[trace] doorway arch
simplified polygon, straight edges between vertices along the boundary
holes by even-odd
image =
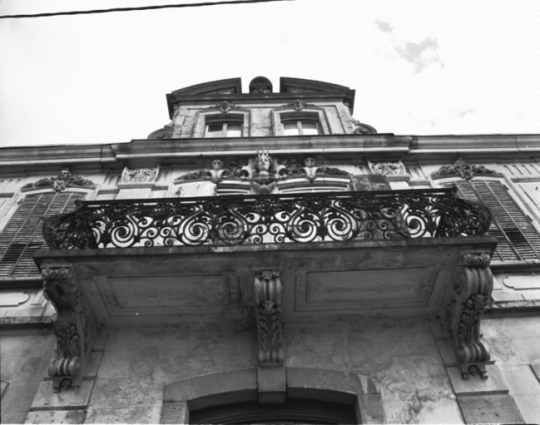
[[[184,380],[165,386],[161,423],[218,423],[222,424],[263,423],[334,423],[385,423],[385,417],[380,393],[375,392],[372,385],[363,385],[357,374],[331,370],[303,368],[282,368],[286,382],[282,390],[269,392],[259,385],[257,368],[211,374]]]

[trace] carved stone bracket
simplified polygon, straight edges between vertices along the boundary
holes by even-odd
[[[80,292],[75,283],[72,268],[68,266],[54,267],[46,267],[42,268],[42,274],[45,298],[49,299],[57,312],[57,319],[54,324],[54,332],[57,340],[56,355],[52,360],[48,369],[49,376],[53,378],[53,387],[55,392],[72,387],[79,387],[82,379],[82,372],[90,352],[97,328],[96,323],[91,313],[83,304]]]
[[[254,286],[255,311],[257,327],[258,343],[258,358],[260,366],[274,366],[283,364],[282,312],[281,308],[282,296],[282,285],[278,271],[273,270],[264,270],[259,272],[255,275]]]
[[[481,342],[480,325],[482,314],[490,303],[493,286],[493,277],[489,266],[491,258],[488,253],[470,253],[463,256],[461,269],[454,282],[451,295],[446,305],[443,315],[445,328],[454,350],[458,364],[461,370],[463,379],[469,379],[471,375],[478,375],[483,379],[488,379],[485,366],[490,363],[490,355],[485,345]]]

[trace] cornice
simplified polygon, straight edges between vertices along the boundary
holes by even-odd
[[[485,160],[500,159],[507,161],[517,160],[527,157],[540,157],[540,134],[448,135],[431,135],[425,136],[387,134],[342,134],[311,136],[277,137],[221,138],[217,139],[195,138],[169,139],[135,139],[128,143],[93,145],[68,145],[0,148],[0,174],[17,173],[67,166],[90,168],[136,163],[150,166],[162,163],[181,163],[196,157],[234,156],[255,155],[261,150],[267,151],[271,154],[331,154],[336,157],[340,156],[363,155],[373,158],[402,158],[405,154],[410,159],[414,158],[429,162],[437,161],[442,158],[456,158],[462,155],[468,158],[477,158]],[[275,95],[289,95],[279,93]]]

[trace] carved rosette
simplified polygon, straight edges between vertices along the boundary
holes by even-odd
[[[444,325],[453,346],[463,379],[469,379],[471,375],[478,375],[484,379],[488,379],[485,366],[490,363],[490,355],[485,345],[481,342],[480,325],[482,314],[490,303],[493,286],[493,277],[489,266],[491,257],[486,253],[471,253],[463,256],[462,261],[462,268],[454,282],[452,294],[446,305],[444,316]]]
[[[282,285],[278,271],[264,270],[256,274],[254,284],[254,292],[258,341],[258,358],[261,366],[268,366],[281,365],[283,361],[282,317],[281,303],[282,297]]]
[[[92,316],[84,306],[81,298],[81,294],[75,283],[72,268],[67,266],[59,267],[43,267],[42,273],[44,292],[45,297],[50,300],[57,312],[57,319],[54,324],[54,332],[57,340],[56,355],[52,360],[48,369],[49,376],[53,378],[53,386],[54,392],[79,386],[82,379],[82,371],[91,349],[92,343],[96,333],[96,323]]]

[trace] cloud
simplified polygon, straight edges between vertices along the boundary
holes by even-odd
[[[389,24],[388,23],[383,21],[377,20],[376,23],[379,28],[382,32],[390,32],[390,34],[393,30],[393,27]]]
[[[438,44],[436,39],[432,38],[427,38],[420,43],[406,43],[404,47],[399,47],[396,49],[400,56],[415,66],[416,72],[420,72],[428,65],[432,63],[441,63],[440,59],[437,53]]]

